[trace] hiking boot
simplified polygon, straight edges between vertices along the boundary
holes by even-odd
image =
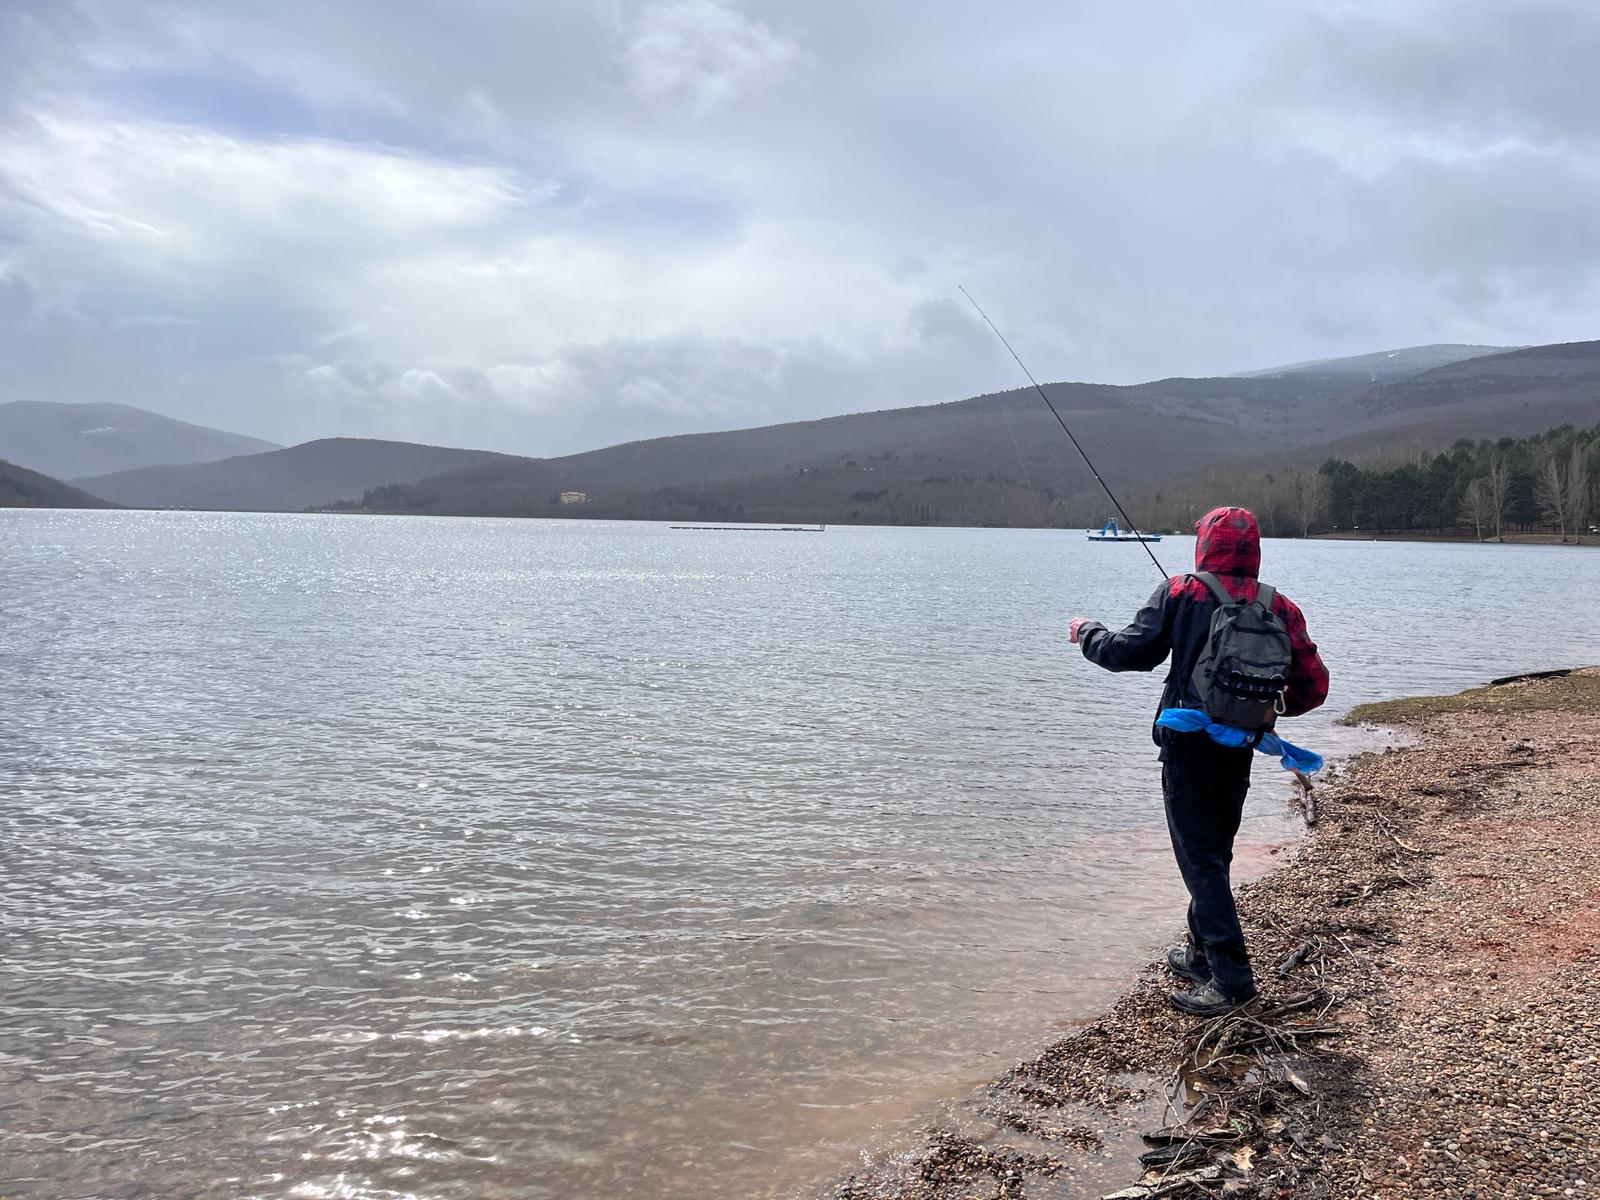
[[[1183,980],[1196,985],[1203,985],[1210,982],[1211,976],[1204,959],[1196,955],[1191,945],[1186,945],[1168,950],[1166,964],[1171,973]]]
[[[1177,1010],[1193,1016],[1202,1017],[1219,1016],[1244,1006],[1255,998],[1254,994],[1238,999],[1229,998],[1217,988],[1214,982],[1208,981],[1191,991],[1177,991],[1172,994],[1171,1003]]]

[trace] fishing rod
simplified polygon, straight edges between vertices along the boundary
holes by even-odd
[[[1168,573],[1161,565],[1135,523],[1113,493],[1044,390],[1020,358],[1014,348],[963,285],[957,287],[999,339],[1019,366],[1087,465],[1095,479],[1100,485],[1164,579],[1169,578]]]

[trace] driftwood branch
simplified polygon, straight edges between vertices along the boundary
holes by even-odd
[[[1513,683],[1535,680],[1566,677],[1572,674],[1572,668],[1559,669],[1519,674],[1493,679],[1488,686],[1502,686]]]

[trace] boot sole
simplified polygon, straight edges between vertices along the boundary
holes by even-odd
[[[1243,1009],[1253,1003],[1257,997],[1253,996],[1240,1001],[1218,1006],[1192,1007],[1181,1004],[1174,998],[1170,998],[1171,1005],[1176,1010],[1187,1015],[1204,1018],[1220,1016]]]

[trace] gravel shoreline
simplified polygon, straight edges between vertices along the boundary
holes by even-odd
[[[1600,1197],[1600,981],[1600,667],[1356,711],[1356,719],[1415,727],[1419,745],[1353,760],[1314,792],[1309,837],[1290,865],[1240,890],[1240,912],[1255,955],[1263,999],[1253,1010],[1205,1023],[1178,1016],[1166,1002],[1172,984],[1154,965],[1110,1011],[972,1094],[910,1146],[871,1163],[832,1189],[837,1200],[1069,1200],[1104,1196],[1127,1200],[1221,1196],[1340,1200],[1426,1197]]]

